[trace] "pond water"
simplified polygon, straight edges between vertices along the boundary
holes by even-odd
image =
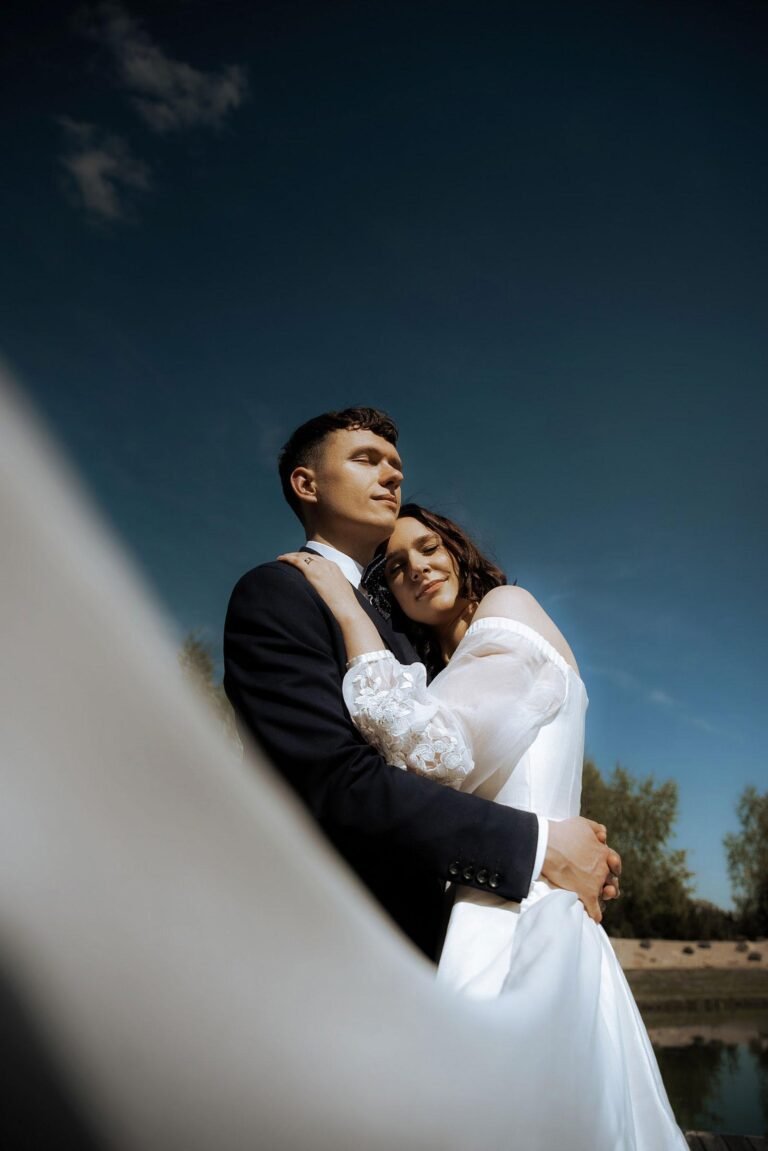
[[[745,1135],[768,1135],[768,1014],[753,1014],[713,1015],[695,1018],[650,1015],[646,1021],[669,1097],[678,1122],[683,1130],[698,1130]]]

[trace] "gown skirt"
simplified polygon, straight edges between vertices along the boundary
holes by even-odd
[[[676,1123],[647,1033],[607,934],[588,915],[576,896],[538,879],[521,903],[508,902],[488,891],[457,887],[436,977],[450,994],[468,1001],[509,1037],[510,1089],[510,1146],[532,1151],[686,1151],[687,1143]],[[344,682],[344,696],[355,723],[394,765],[429,775],[443,783],[555,820],[579,814],[587,692],[579,675],[544,638],[526,625],[504,617],[484,617],[472,623],[446,668],[428,686],[422,665],[401,666],[389,653],[375,653],[352,663]]]

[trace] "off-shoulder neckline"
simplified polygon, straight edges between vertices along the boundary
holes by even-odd
[[[562,672],[569,673],[583,684],[580,674],[576,670],[547,639],[534,629],[520,621],[504,616],[484,616],[471,623],[463,638],[467,639],[474,633],[482,630],[497,629],[512,631],[522,635],[528,639],[555,663]]]

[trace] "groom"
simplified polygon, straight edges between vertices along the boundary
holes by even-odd
[[[539,873],[554,884],[576,892],[594,918],[600,918],[599,900],[616,895],[621,860],[605,843],[605,828],[579,817],[556,823],[470,795],[388,765],[352,724],[343,702],[341,687],[347,658],[337,621],[299,570],[273,561],[247,572],[237,584],[230,599],[224,634],[225,688],[243,730],[251,735],[305,803],[325,834],[400,928],[426,955],[435,960],[440,943],[444,884],[449,880],[519,902]],[[367,407],[322,414],[297,428],[280,454],[280,476],[284,495],[305,530],[308,563],[315,552],[335,561],[356,589],[377,545],[390,535],[398,514],[403,476],[395,425],[384,413]],[[358,589],[361,604],[373,620],[385,644],[402,663],[418,658],[405,637],[396,633]]]

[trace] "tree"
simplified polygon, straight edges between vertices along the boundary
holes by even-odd
[[[677,813],[677,786],[672,780],[656,784],[652,778],[638,780],[618,764],[610,777],[605,780],[594,763],[587,761],[584,766],[581,813],[608,826],[610,844],[621,854],[623,867],[621,884],[622,897],[606,909],[604,924],[608,933],[617,936],[647,936],[685,938],[691,928],[691,873],[687,868],[685,851],[672,849],[668,845]]]
[[[214,659],[209,645],[193,632],[187,636],[178,654],[178,659],[183,675],[203,699],[221,724],[224,734],[235,744],[239,743],[233,710],[227,698],[222,684],[215,681]]]
[[[727,911],[708,901],[700,899],[692,899],[689,906],[689,936],[701,940],[728,940],[735,939],[738,933],[738,926],[735,913],[731,911]]]
[[[749,786],[743,792],[738,802],[736,810],[742,828],[741,833],[729,834],[724,837],[724,842],[734,898],[741,921],[740,927],[744,933],[752,936],[768,934],[768,792],[760,795],[754,786]]]

